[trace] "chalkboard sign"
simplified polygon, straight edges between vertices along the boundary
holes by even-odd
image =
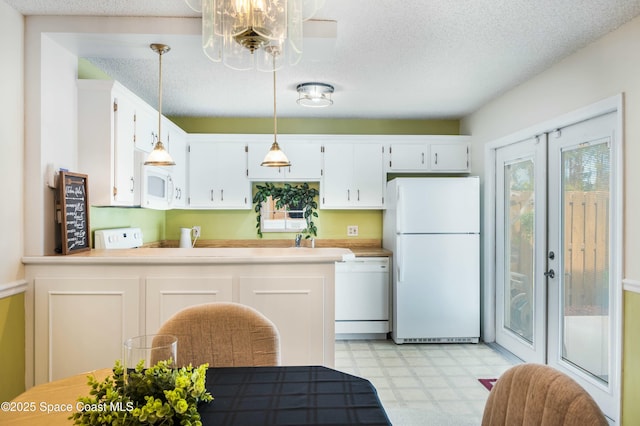
[[[59,177],[59,185],[60,191],[59,195],[61,214],[60,220],[62,231],[61,230],[62,244],[62,254],[69,254],[86,250],[90,250],[89,232],[88,185],[86,175],[64,171],[61,171]]]

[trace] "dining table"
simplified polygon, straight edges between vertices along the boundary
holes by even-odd
[[[213,401],[199,404],[198,409],[203,425],[240,425],[244,426],[275,425],[392,425],[373,385],[366,379],[324,366],[270,366],[266,367],[209,367],[206,373],[206,387],[213,397]],[[0,425],[69,425],[74,423],[69,418],[83,404],[76,404],[79,397],[88,395],[90,388],[87,382],[89,374],[101,381],[113,372],[106,368],[34,386],[10,401],[2,402],[0,410]]]

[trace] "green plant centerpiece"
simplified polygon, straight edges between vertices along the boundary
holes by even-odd
[[[145,369],[143,360],[136,367],[125,374],[123,365],[116,360],[112,376],[107,376],[103,381],[99,381],[93,376],[88,376],[88,383],[91,387],[90,396],[79,397],[76,406],[80,409],[69,418],[77,425],[181,425],[202,426],[200,415],[197,410],[198,403],[212,401],[214,397],[206,390],[205,383],[208,364],[203,364],[196,368],[189,366],[178,368],[172,368],[171,361],[160,361],[152,367]]]
[[[300,233],[304,235],[306,240],[313,236],[317,236],[317,228],[313,219],[318,217],[317,211],[318,206],[316,198],[319,194],[318,190],[309,186],[308,183],[294,184],[285,183],[282,185],[276,185],[267,181],[264,185],[256,185],[256,192],[253,198],[254,208],[257,215],[257,234],[262,238],[261,222],[262,208],[263,203],[267,201],[270,196],[274,200],[276,209],[297,210],[302,210],[302,216],[305,220],[307,226]]]

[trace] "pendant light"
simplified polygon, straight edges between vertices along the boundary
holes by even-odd
[[[161,141],[162,104],[162,55],[168,52],[171,48],[167,45],[154,43],[150,45],[150,48],[159,55],[159,78],[158,101],[159,104],[158,109],[158,138],[153,150],[147,158],[144,165],[159,166],[172,166],[176,164],[166,149]]]
[[[271,53],[273,56],[273,88],[274,134],[274,141],[270,149],[261,164],[261,166],[272,167],[289,167],[291,164],[287,157],[279,147],[277,140],[277,126],[276,103],[276,57],[279,52],[277,49],[271,49]]]

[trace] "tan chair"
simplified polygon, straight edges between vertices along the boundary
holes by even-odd
[[[177,336],[177,365],[181,366],[191,364],[195,366],[208,363],[210,367],[249,366],[276,366],[280,364],[280,349],[279,334],[275,325],[261,313],[251,307],[235,303],[215,302],[186,308],[171,316],[160,328],[157,334],[169,334]]]
[[[486,403],[482,421],[483,426],[507,425],[512,426],[524,425],[547,426],[589,426],[593,425],[604,426],[608,425],[606,418],[591,396],[575,381],[565,374],[548,366],[539,364],[522,364],[511,368],[501,375],[490,393]]]

